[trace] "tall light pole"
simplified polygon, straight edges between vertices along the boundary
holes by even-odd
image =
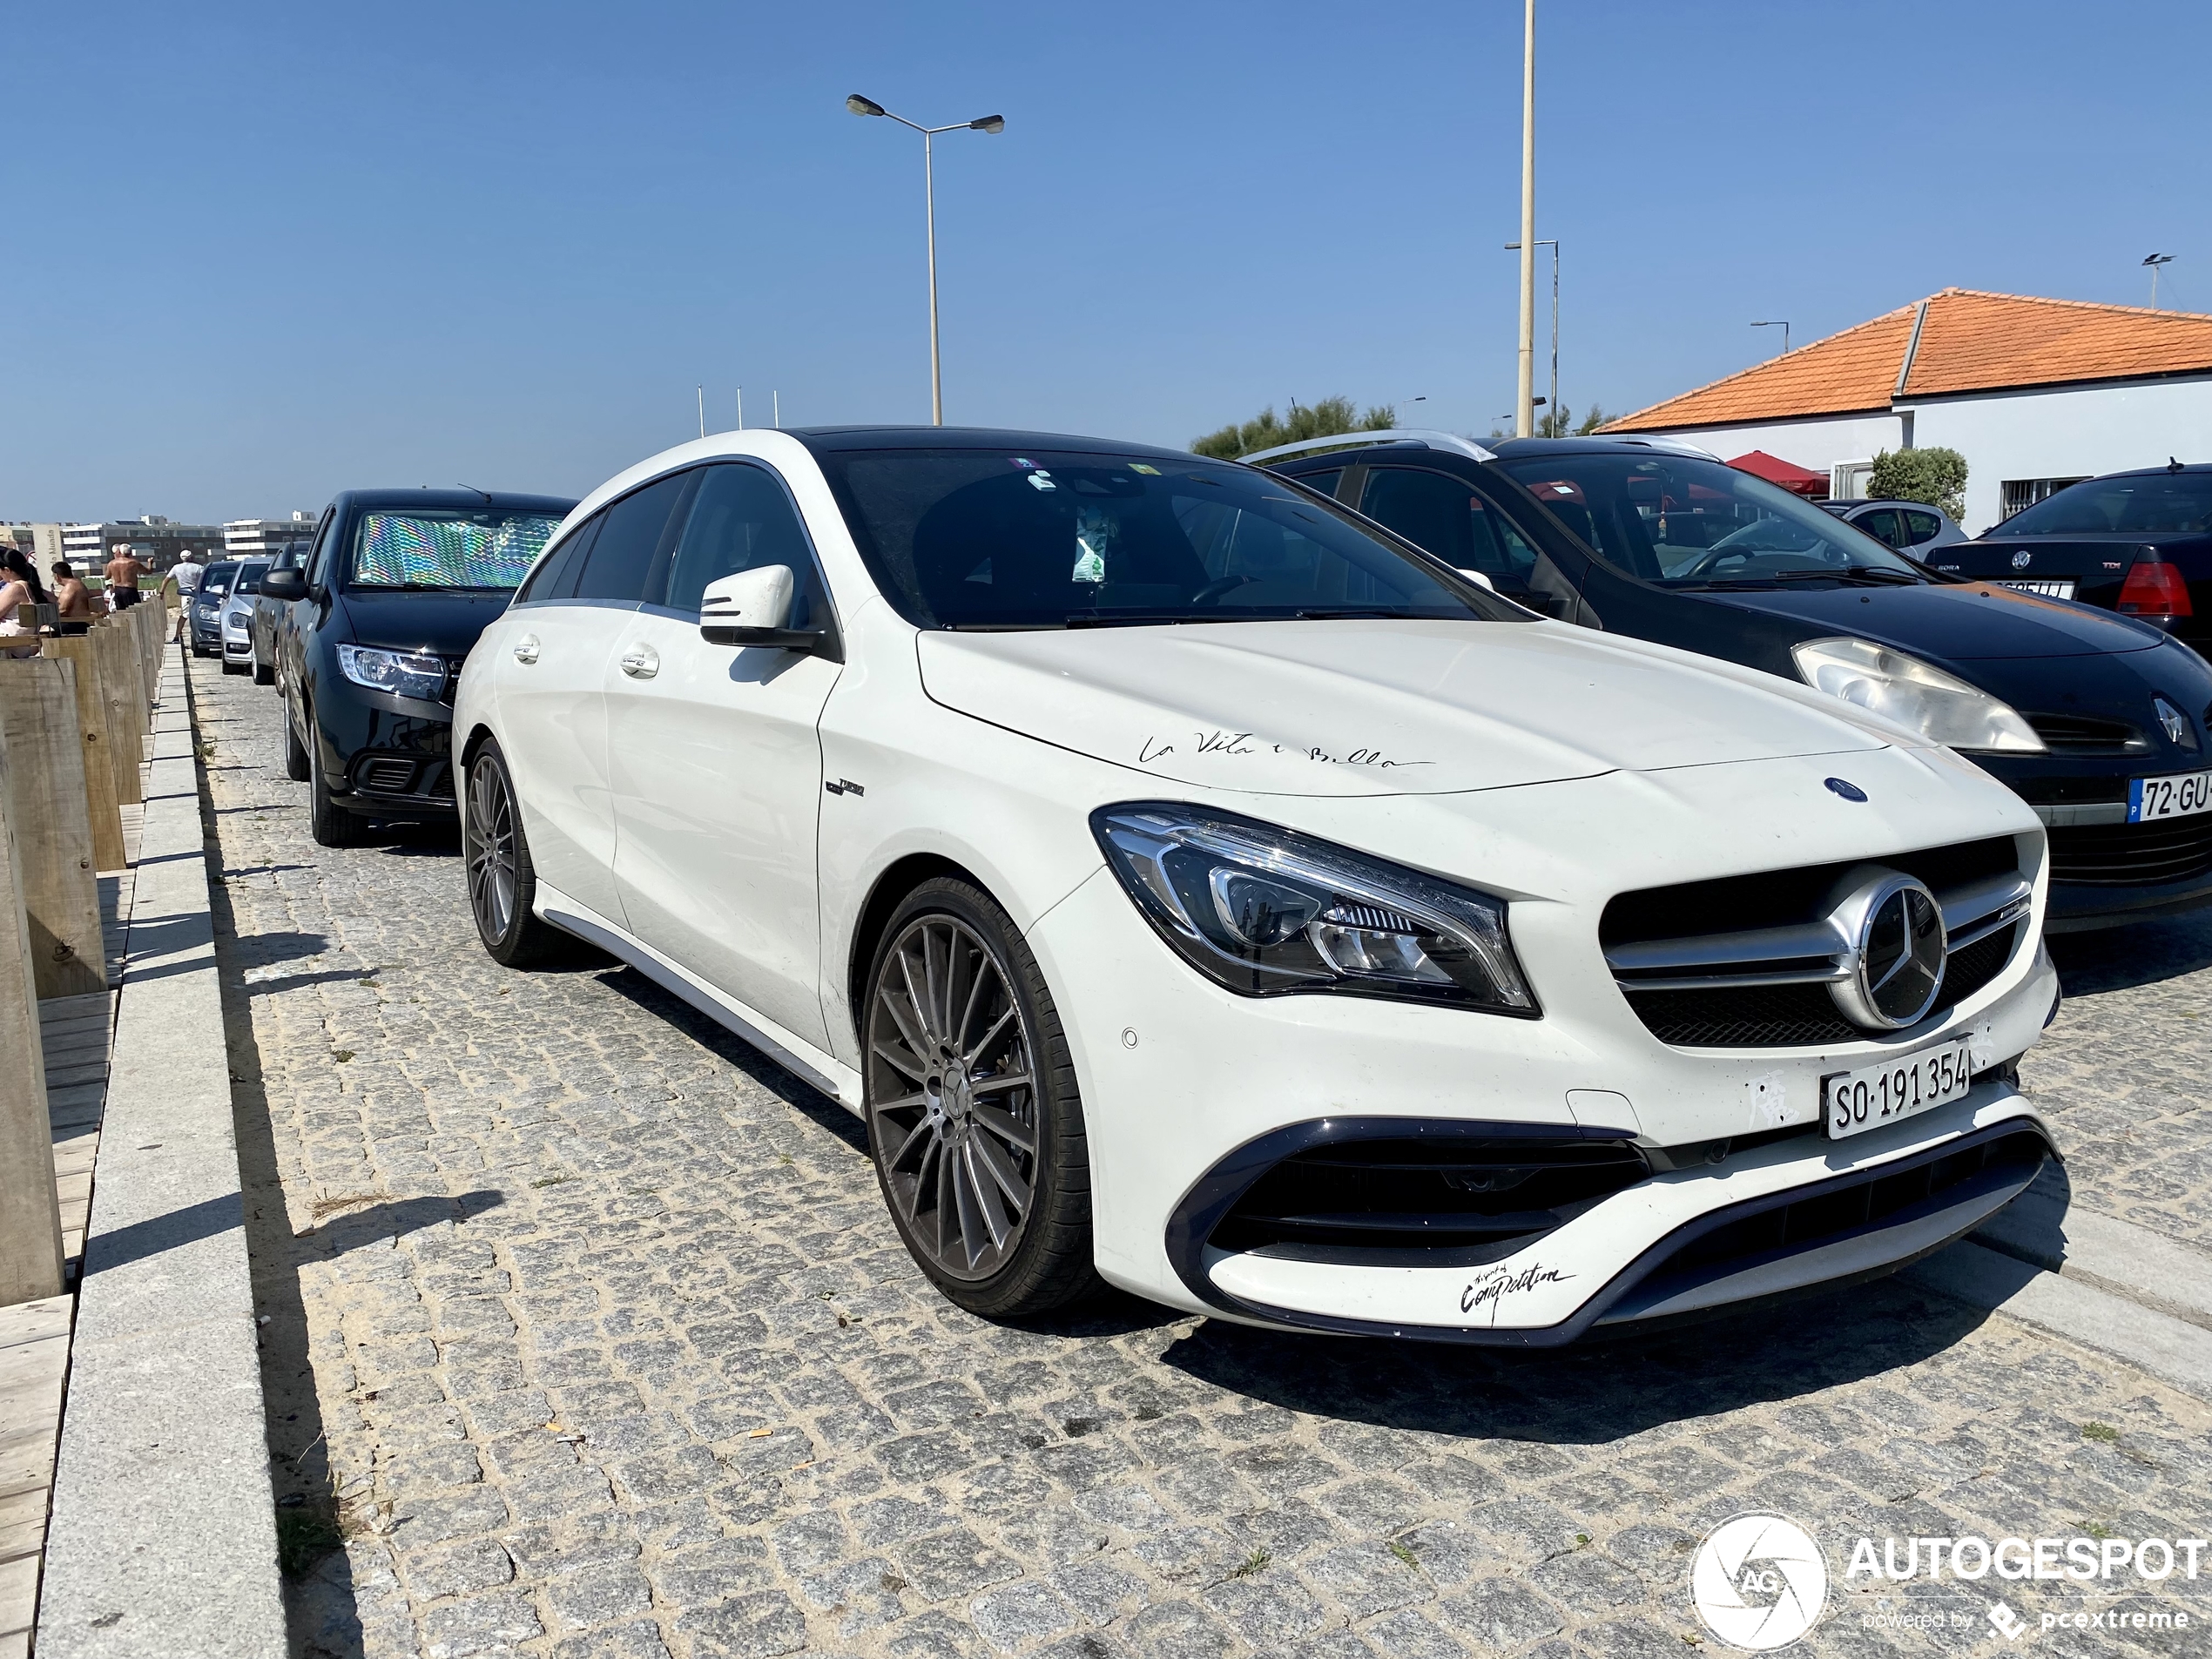
[[[2174,256],[2155,253],[2142,260],[2143,266],[2148,267],[2151,274],[2150,308],[2157,309],[2157,292],[2159,268],[2164,264],[2172,262]]]
[[[1520,241],[1520,317],[1517,379],[1516,436],[1534,436],[1534,190],[1535,0],[1525,0],[1524,85],[1521,214]]]
[[[1750,325],[1754,327],[1781,327],[1784,330],[1783,354],[1787,354],[1790,349],[1790,323],[1787,320],[1775,320],[1752,321]]]
[[[933,425],[943,425],[934,207],[933,142],[934,136],[958,130],[974,130],[995,135],[1004,131],[1004,117],[994,114],[970,121],[936,127],[927,127],[892,113],[874,101],[856,93],[846,99],[846,107],[854,115],[889,118],[922,134],[925,143],[925,184],[927,250]]]
[[[1541,239],[1534,246],[1550,246],[1554,248],[1551,319],[1551,368],[1549,397],[1548,402],[1548,418],[1554,426],[1554,436],[1568,435],[1558,428],[1561,415],[1558,365],[1559,341],[1559,244],[1555,239]],[[1521,245],[1517,242],[1506,245],[1507,250],[1517,250]]]

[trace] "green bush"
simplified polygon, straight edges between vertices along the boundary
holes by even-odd
[[[1292,403],[1288,419],[1278,418],[1271,406],[1253,420],[1230,424],[1190,442],[1194,453],[1217,458],[1233,459],[1282,444],[1352,432],[1387,429],[1396,423],[1393,406],[1370,407],[1362,417],[1348,398],[1332,395],[1309,406]]]
[[[1956,449],[1937,447],[1881,452],[1875,457],[1867,488],[1871,497],[1917,502],[1938,507],[1956,521],[1964,517],[1964,489],[1969,475],[1966,460]]]

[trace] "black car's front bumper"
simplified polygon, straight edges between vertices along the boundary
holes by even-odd
[[[334,803],[368,817],[434,820],[455,816],[456,806],[451,759],[451,711],[447,705],[399,697],[341,681],[323,685],[313,704],[314,740],[321,745],[323,769]]]
[[[2046,826],[2051,853],[2051,881],[2045,932],[2060,933],[2101,928],[2212,905],[2212,813],[2130,825],[2126,821],[2131,779],[2212,767],[2212,759],[2177,753],[2092,757],[2058,754],[2027,757],[1979,755],[1973,758],[2032,805]]]

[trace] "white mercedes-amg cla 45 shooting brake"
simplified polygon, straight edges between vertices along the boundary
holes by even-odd
[[[1536,617],[1312,490],[1254,469],[1138,445],[1001,430],[846,428],[731,433],[670,450],[613,478],[571,513],[467,663],[455,704],[469,894],[485,948],[519,968],[577,935],[617,955],[861,1115],[884,1199],[914,1258],[954,1302],[995,1318],[1035,1313],[1104,1280],[1175,1307],[1275,1326],[1538,1346],[1880,1274],[1968,1231],[2028,1184],[2053,1148],[2016,1076],[2059,995],[2040,940],[2047,851],[2034,813],[1970,762],[1841,698],[1707,658]]]

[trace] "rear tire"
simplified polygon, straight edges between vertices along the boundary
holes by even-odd
[[[293,782],[307,782],[310,778],[310,764],[306,745],[301,742],[293,718],[291,699],[287,696],[284,700],[283,716],[285,732],[285,760],[287,775]]]
[[[937,877],[915,888],[894,911],[872,962],[860,1016],[868,1143],[887,1205],[914,1261],[952,1302],[984,1318],[1016,1318],[1056,1309],[1096,1290],[1087,1140],[1074,1067],[1062,1024],[1040,968],[1008,915],[989,895],[965,880]]]
[[[312,728],[314,716],[312,706],[306,711],[312,734],[307,745],[310,792],[311,835],[318,845],[330,848],[343,848],[358,845],[362,838],[362,819],[333,800],[322,763],[322,745]]]
[[[243,665],[235,664],[225,655],[221,665],[221,671],[226,676],[244,671]]]
[[[482,943],[494,960],[510,968],[528,969],[572,959],[582,954],[581,942],[535,914],[535,872],[510,776],[496,742],[488,738],[468,765],[462,805],[462,841],[470,906]]]

